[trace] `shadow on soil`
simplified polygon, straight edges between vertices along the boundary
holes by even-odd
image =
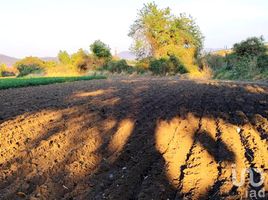
[[[9,199],[33,197],[76,199],[175,199],[179,190],[173,186],[167,178],[165,172],[166,163],[162,155],[155,147],[155,132],[158,120],[168,121],[176,117],[184,118],[189,113],[200,119],[204,116],[215,119],[220,118],[227,122],[238,126],[248,122],[255,114],[268,118],[267,93],[257,93],[246,90],[244,85],[205,83],[197,83],[193,81],[176,81],[161,79],[148,81],[144,80],[130,81],[114,81],[106,80],[75,83],[51,86],[0,91],[1,100],[0,119],[3,126],[8,126],[8,121],[22,115],[27,116],[35,115],[42,111],[61,112],[60,118],[45,125],[45,130],[22,147],[25,151],[19,153],[0,165],[1,176],[0,189],[0,198]],[[224,142],[218,143],[206,133],[202,132],[195,139],[206,149],[216,162],[226,161],[231,162],[235,160],[235,154],[229,150]],[[133,125],[127,137],[120,136],[120,130],[124,129],[119,124],[127,118]],[[73,97],[78,93],[86,93],[101,90],[106,91],[108,88],[110,92],[94,96],[86,95],[80,97]],[[108,147],[117,133],[119,142],[112,152]],[[96,140],[99,145],[93,148],[94,144],[87,142],[90,137]],[[53,145],[61,145],[55,152],[49,152]],[[111,127],[107,127],[108,120],[115,122]],[[42,142],[46,143],[39,152]],[[52,158],[46,156],[46,150],[49,154]],[[39,156],[41,160],[34,161]]]

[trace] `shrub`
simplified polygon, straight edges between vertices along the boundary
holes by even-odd
[[[220,68],[225,67],[226,65],[226,60],[224,56],[212,54],[208,54],[206,55],[205,55],[203,59],[204,59],[205,63],[212,69],[214,70]]]
[[[18,76],[20,77],[25,76],[31,74],[37,74],[42,72],[42,70],[39,66],[33,65],[27,65],[21,64],[21,65],[17,67],[18,71],[19,71],[19,75]]]
[[[268,69],[268,55],[265,54],[260,56],[257,58],[257,64],[258,68],[262,69],[260,70],[264,70]]]
[[[135,66],[133,70],[138,74],[142,74],[141,75],[146,73],[147,70],[139,66]]]
[[[14,72],[10,71],[2,71],[0,77],[3,76],[1,77],[6,77],[15,76],[16,74]]]
[[[27,57],[19,61],[15,64],[15,66],[19,72],[19,77],[25,76],[30,74],[34,74],[43,72],[45,67],[46,67],[46,62],[36,57]]]
[[[115,61],[110,61],[102,67],[99,69],[104,70],[105,70],[109,71],[113,73],[119,73],[123,72],[132,73],[134,72],[134,68],[128,65],[126,61],[127,60],[121,59],[123,60]]]
[[[233,46],[233,53],[228,54],[224,57],[212,56],[206,56],[206,61],[209,65],[214,71],[214,77],[222,79],[230,79],[249,80],[261,78],[267,78],[268,66],[268,61],[267,48],[262,37],[258,38],[259,37],[252,37],[244,41],[237,43]],[[220,68],[217,66],[222,66]]]
[[[144,58],[137,61],[135,65],[137,69],[138,68],[143,69],[145,70],[148,70],[150,62],[151,62],[152,58],[150,57],[146,58]]]
[[[65,65],[71,64],[71,60],[70,55],[66,52],[68,51],[62,51],[60,50],[58,54],[58,59],[61,64],[67,64]]]
[[[3,77],[3,73],[7,70],[7,66],[4,64],[0,64],[0,77]]]
[[[88,55],[83,49],[79,49],[77,52],[71,55],[71,63],[76,67],[79,72],[82,72],[87,70],[88,69],[87,60],[88,59]]]
[[[149,65],[149,70],[155,75],[166,75],[168,66],[167,63],[167,59],[163,58],[159,58],[161,59],[156,59],[151,61]]]
[[[188,72],[188,71],[178,58],[175,56],[170,56],[169,61],[169,63],[168,72],[174,75],[175,74],[180,73],[178,74],[183,74]]]
[[[260,74],[260,71],[257,66],[257,58],[255,57],[232,57],[231,66],[227,66],[219,69],[215,71],[215,77],[221,79],[243,80],[248,80],[253,79],[256,75]]]
[[[265,54],[267,50],[267,47],[265,46],[264,39],[263,37],[253,37],[246,39],[246,40],[239,43],[234,44],[233,48],[234,52],[236,55],[244,57],[245,56],[252,56],[250,57],[259,56]]]
[[[151,60],[150,64],[149,65],[149,70],[155,75],[164,75],[169,74],[174,75],[180,73],[178,74],[183,74],[189,72],[176,56],[170,56],[168,59],[164,58],[157,59]]]
[[[95,56],[91,55],[88,55],[88,56],[85,61],[87,65],[87,69],[90,70],[96,70],[100,67],[106,64],[107,64],[107,60],[104,58],[99,58]]]

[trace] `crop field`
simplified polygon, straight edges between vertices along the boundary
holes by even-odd
[[[106,77],[102,76],[98,76],[83,76],[59,77],[38,77],[32,78],[34,77],[26,78],[1,78],[0,81],[0,89],[16,88],[23,87],[33,86],[42,85],[46,85],[56,83],[72,82],[76,81],[87,80],[99,79],[103,79]]]
[[[116,78],[100,80],[81,81],[35,87],[18,88],[0,91],[0,199],[106,199],[119,200],[152,199],[156,200],[203,199],[267,199],[268,181],[268,159],[268,86],[264,84],[195,80],[180,80],[176,78],[147,78]]]

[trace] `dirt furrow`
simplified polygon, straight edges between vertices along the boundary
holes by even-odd
[[[258,194],[261,190],[266,190],[267,192],[267,185],[268,181],[265,177],[265,173],[267,173],[268,171],[268,156],[264,156],[264,155],[268,155],[268,151],[266,142],[262,140],[259,134],[250,124],[245,124],[242,128],[240,132],[241,138],[246,150],[246,152],[245,156],[250,164],[250,170],[251,170],[249,174],[251,179],[248,191],[249,194],[254,193]],[[263,182],[262,178],[264,178]]]
[[[144,78],[116,79],[80,82],[0,91],[0,138],[0,199],[112,199],[124,200],[167,199],[246,199],[252,189],[250,173],[245,172],[245,184],[241,173],[244,169],[257,168],[267,173],[268,147],[267,142],[268,120],[267,87],[247,84],[197,80],[179,80],[175,78],[160,78]],[[260,172],[253,172],[253,181],[258,182],[260,178]],[[268,189],[267,178],[264,183],[255,190]]]
[[[126,149],[124,150],[124,154],[119,156],[118,159],[122,160],[125,164],[119,166],[115,166],[114,165],[115,169],[110,169],[106,172],[102,174],[98,175],[102,180],[105,176],[109,179],[110,176],[112,180],[116,180],[111,185],[111,180],[105,181],[104,184],[105,184],[101,190],[106,192],[101,192],[101,194],[89,194],[88,196],[96,198],[106,197],[111,199],[116,198],[127,198],[134,195],[133,192],[136,191],[135,194],[139,194],[139,187],[141,187],[144,176],[145,178],[149,172],[150,174],[150,167],[162,157],[154,150],[154,138],[153,134],[154,132],[155,124],[142,124],[141,122],[145,120],[149,122],[155,121],[156,117],[166,112],[165,108],[161,109],[160,112],[153,112],[153,110],[160,109],[162,105],[168,105],[168,103],[165,94],[155,99],[151,99],[141,108],[148,111],[146,115],[143,111],[137,114],[142,116],[137,118],[136,125],[131,136],[131,142],[126,144]],[[121,183],[128,179],[133,181],[131,185],[132,189],[126,192],[124,188],[130,185],[124,185]],[[143,132],[144,129],[143,125],[152,128],[148,129],[146,133]],[[150,159],[141,160],[137,162],[141,157],[149,157]],[[110,193],[118,196],[109,196],[109,192]],[[152,135],[152,139],[148,137],[149,134]],[[124,194],[123,197],[120,195]],[[163,86],[163,91],[165,88]],[[140,156],[143,154],[145,156]]]
[[[218,171],[218,167],[215,156],[217,156],[216,151],[217,151],[216,146],[216,126],[215,121],[202,117],[200,125],[200,129],[196,132],[194,136],[195,138],[194,143],[187,161],[186,167],[183,171],[183,178],[181,181],[182,186],[181,187],[181,194],[182,192],[185,199],[203,199],[207,198],[208,191],[213,185],[217,177]]]

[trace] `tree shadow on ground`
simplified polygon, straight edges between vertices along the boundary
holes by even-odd
[[[1,93],[8,105],[3,106],[0,112],[3,126],[8,125],[8,121],[20,115],[28,116],[37,114],[44,110],[61,112],[61,116],[58,120],[48,124],[50,131],[45,130],[41,135],[33,140],[29,145],[25,145],[26,154],[20,154],[0,165],[2,173],[14,167],[11,174],[7,173],[0,186],[0,198],[16,198],[17,192],[22,192],[27,196],[34,196],[43,195],[49,198],[86,199],[175,199],[178,191],[166,176],[165,169],[167,164],[162,155],[156,147],[155,134],[158,120],[169,121],[176,117],[185,118],[190,112],[198,119],[207,116],[213,119],[220,118],[227,122],[238,126],[247,123],[256,113],[268,119],[267,93],[251,93],[242,85],[224,83],[220,84],[197,83],[193,81],[176,81],[165,79],[157,79],[149,81],[142,79],[137,81],[96,81],[50,86],[44,86],[37,88],[15,89],[12,95],[5,91]],[[236,153],[230,151],[223,141],[217,142],[206,133],[198,134],[196,139],[217,162],[224,161],[233,162]],[[120,152],[111,152],[108,147],[111,140],[121,127],[119,123],[128,118],[134,125]],[[65,146],[56,150],[55,158],[42,157],[38,149],[43,140],[47,143],[41,152],[49,151],[55,143]],[[111,92],[95,96],[85,96],[81,98],[74,97],[74,94],[91,92],[107,89]],[[94,150],[83,149],[86,144],[90,147],[91,143],[87,143],[87,139],[94,136],[99,137],[99,145]],[[76,175],[70,173],[70,168],[77,164],[81,168],[87,169]],[[46,168],[38,168],[42,159],[47,161]],[[82,163],[90,157],[94,162],[86,166]],[[114,120],[114,125],[107,129],[107,120]],[[66,140],[67,145],[53,139],[54,135],[57,140]],[[34,160],[37,155],[41,157],[36,165]],[[62,153],[63,157],[57,157],[57,151]],[[18,101],[11,101],[18,96]],[[53,151],[47,155],[54,155]],[[67,133],[70,128],[72,133]],[[32,151],[37,153],[32,155]]]

